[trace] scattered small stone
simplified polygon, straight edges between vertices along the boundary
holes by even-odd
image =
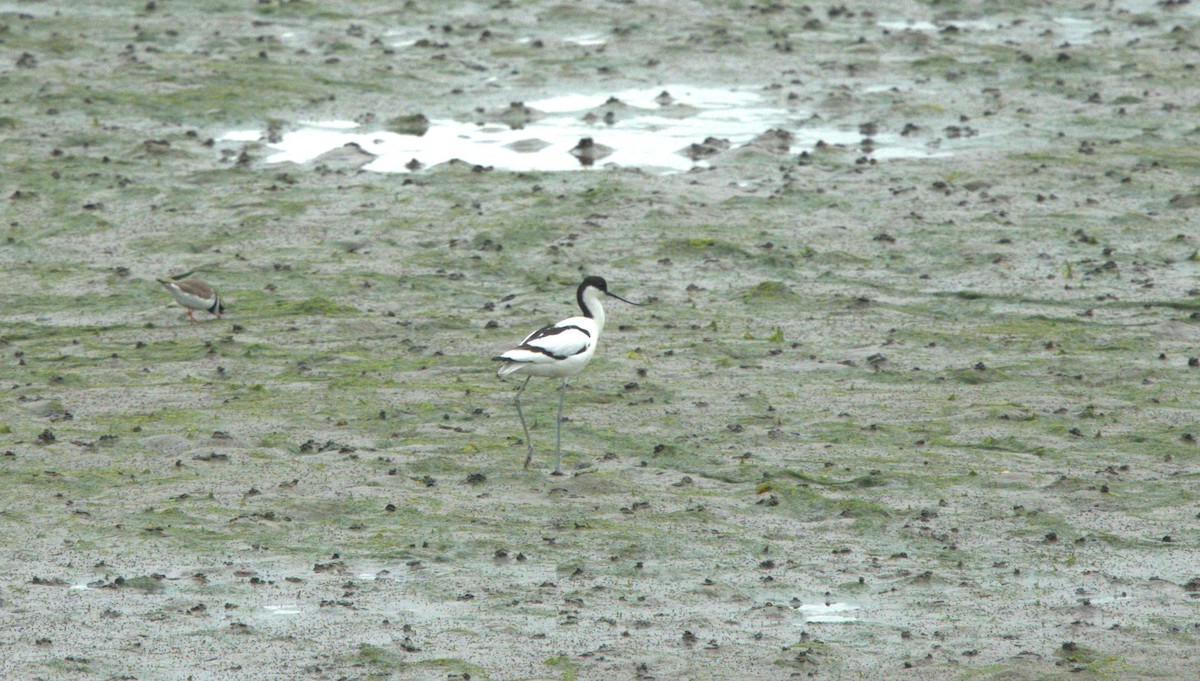
[[[577,158],[583,166],[588,166],[593,165],[595,161],[608,156],[612,154],[614,150],[604,145],[595,143],[594,139],[590,137],[585,137],[580,139],[579,143],[572,149],[569,152]]]

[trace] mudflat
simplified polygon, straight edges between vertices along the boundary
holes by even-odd
[[[1184,2],[902,2],[881,6],[724,2],[2,2],[0,11],[0,591],[0,677],[7,679],[1181,679],[1195,675],[1200,647],[1200,382],[1198,6]],[[645,307],[612,304],[598,355],[567,394],[563,477],[551,476],[557,382],[535,379],[523,397],[535,452],[529,471],[512,394],[490,359],[539,326],[575,314],[574,288],[589,274]],[[155,278],[193,274],[219,290],[227,312],[192,324]]]

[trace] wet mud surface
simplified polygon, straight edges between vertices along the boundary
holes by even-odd
[[[0,2],[0,198],[5,204],[0,251],[0,677],[18,679],[726,679],[730,678],[1179,679],[1195,673],[1200,626],[1199,357],[1198,8],[1192,3],[902,3],[874,10],[829,3],[356,3],[175,3]],[[527,472],[512,393],[489,360],[538,326],[573,314],[574,287],[589,273],[645,308],[613,304],[597,358],[571,385],[563,430],[565,477],[552,477],[555,381],[533,380],[524,398],[536,455]],[[221,291],[227,315],[193,324],[154,279],[193,273]],[[314,130],[337,134],[315,153],[284,158],[291,140]],[[446,158],[428,141],[445,134],[464,150]]]

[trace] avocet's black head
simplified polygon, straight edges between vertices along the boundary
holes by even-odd
[[[584,296],[587,289],[592,288],[596,289],[606,295],[633,305],[641,305],[627,300],[609,291],[606,280],[604,278],[596,276],[588,276],[583,281],[577,290],[577,301],[585,316],[589,317],[593,316],[592,312],[585,303]]]
[[[598,289],[603,292],[607,293],[607,283],[604,278],[596,276],[586,276],[580,286],[580,291],[590,286]]]

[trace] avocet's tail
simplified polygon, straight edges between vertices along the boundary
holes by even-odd
[[[497,373],[498,376],[503,377],[508,375],[520,369],[526,363],[511,360],[509,357],[499,356],[492,359],[495,361],[505,362],[501,366]]]

